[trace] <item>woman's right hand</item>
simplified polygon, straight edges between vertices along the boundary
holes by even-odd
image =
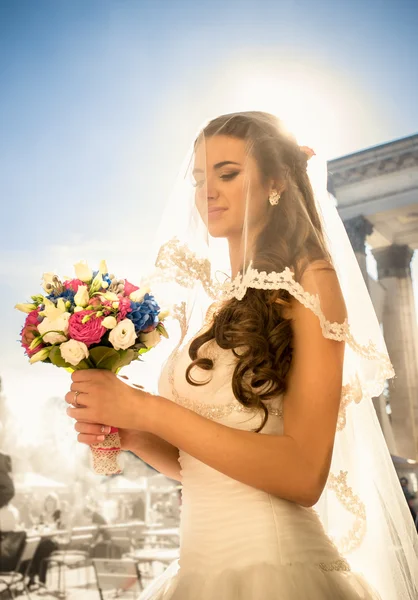
[[[78,442],[90,445],[96,444],[104,440],[106,435],[110,433],[110,427],[99,424],[86,423],[81,421],[76,421],[74,428],[78,433]],[[132,450],[135,446],[135,441],[140,436],[140,432],[136,430],[122,429],[118,429],[122,450]],[[102,427],[104,431],[102,432]]]

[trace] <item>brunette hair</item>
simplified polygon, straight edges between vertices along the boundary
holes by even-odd
[[[223,135],[245,140],[258,165],[263,183],[271,179],[284,181],[286,185],[278,206],[267,206],[270,213],[265,225],[256,240],[253,267],[259,271],[280,272],[287,266],[293,269],[296,281],[300,281],[305,268],[315,260],[331,261],[326,245],[309,178],[307,174],[307,154],[301,150],[293,136],[289,134],[277,118],[267,113],[253,111],[218,116],[206,126],[196,141],[217,135]],[[290,305],[291,295],[285,290],[267,290],[248,288],[242,301],[233,298],[225,303],[217,312],[209,329],[195,338],[190,345],[189,354],[192,361],[186,371],[186,379],[190,385],[205,385],[192,380],[190,373],[194,366],[209,371],[214,367],[213,359],[197,356],[202,345],[214,339],[221,349],[231,349],[237,359],[232,380],[232,389],[235,397],[244,407],[258,407],[264,411],[263,422],[256,432],[263,430],[268,418],[268,410],[265,401],[286,391],[286,382],[292,359],[292,333],[291,322],[283,314]]]

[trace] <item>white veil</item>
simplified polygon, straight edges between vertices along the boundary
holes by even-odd
[[[361,572],[379,592],[383,600],[412,600],[418,598],[418,541],[417,534],[374,409],[372,398],[381,394],[387,379],[394,376],[383,336],[365,283],[347,234],[326,185],[326,163],[315,156],[310,160],[276,118],[262,112],[246,112],[222,116],[207,123],[200,129],[185,160],[164,214],[158,235],[156,266],[148,282],[159,301],[173,305],[173,323],[169,329],[171,345],[178,346],[208,324],[226,302],[244,302],[251,290],[276,290],[294,297],[318,317],[324,337],[345,342],[345,352],[341,400],[331,468],[326,486],[316,508],[327,532],[353,570]],[[226,165],[214,171],[208,159],[215,136],[225,136],[244,141],[244,154],[240,169],[241,180],[243,225],[241,233],[239,271],[232,281],[228,245],[215,229],[219,226],[209,214],[211,203],[223,202],[211,188],[214,180],[226,186],[236,167]],[[311,282],[309,290],[301,286],[295,260],[303,259],[309,264],[318,259],[324,259],[335,269],[347,310],[347,318],[342,321],[337,319],[332,306],[321,298],[321,286]],[[268,204],[268,194],[260,199],[253,177],[254,160],[277,175],[277,181],[284,183],[278,204]],[[261,201],[271,221],[266,244],[255,245],[250,233],[256,222]],[[286,245],[281,253],[271,246],[284,240]],[[192,174],[198,162],[199,175]]]

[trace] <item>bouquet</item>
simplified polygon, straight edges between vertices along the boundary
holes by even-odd
[[[66,277],[61,281],[55,273],[44,273],[42,283],[45,294],[31,296],[32,303],[17,304],[15,308],[28,314],[21,332],[21,342],[30,363],[45,362],[63,368],[70,372],[81,369],[96,368],[110,370],[117,374],[123,368],[157,345],[162,336],[168,337],[163,321],[169,311],[162,312],[148,287],[139,288],[125,279],[118,279],[108,273],[105,261],[101,261],[99,269],[93,272],[83,260],[75,265],[75,278]],[[92,446],[93,467],[97,474],[111,475],[121,472],[117,459],[121,451],[118,429],[112,428],[105,441]]]

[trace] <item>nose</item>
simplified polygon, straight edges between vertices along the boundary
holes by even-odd
[[[219,192],[217,189],[216,185],[216,181],[214,177],[209,177],[208,175],[207,180],[207,192],[206,190],[207,195],[207,199],[208,201],[217,199],[219,194]]]

